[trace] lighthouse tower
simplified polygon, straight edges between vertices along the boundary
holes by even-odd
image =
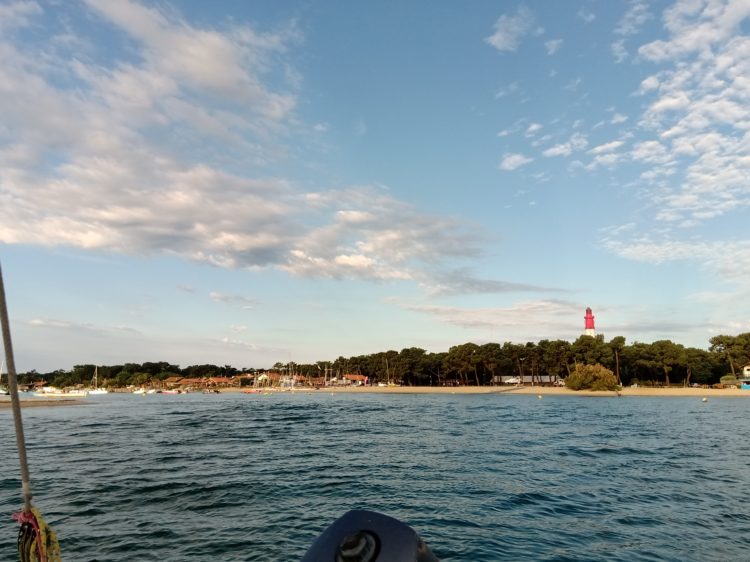
[[[585,329],[584,334],[592,337],[596,337],[594,322],[594,316],[590,307],[586,307],[586,315],[584,316],[585,322]]]

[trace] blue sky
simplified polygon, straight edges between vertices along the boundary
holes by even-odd
[[[750,196],[750,1],[738,0],[531,2],[178,2],[6,0],[0,3],[0,141],[1,253],[19,370],[69,368],[74,364],[164,360],[180,364],[210,363],[262,367],[281,361],[307,362],[414,346],[437,352],[462,342],[572,340],[582,332],[585,306],[591,306],[604,337],[623,335],[630,342],[664,339],[705,348],[711,335],[750,331],[750,241],[746,219]]]

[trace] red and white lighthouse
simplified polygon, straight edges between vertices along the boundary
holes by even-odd
[[[595,337],[596,333],[595,334],[594,316],[590,307],[586,307],[586,315],[584,316],[585,324],[585,328],[584,335]]]

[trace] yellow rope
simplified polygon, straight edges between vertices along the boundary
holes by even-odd
[[[58,540],[55,531],[50,527],[46,523],[39,512],[36,508],[32,508],[32,512],[36,518],[40,529],[42,547],[44,552],[39,554],[44,558],[40,558],[40,562],[61,562],[60,550]]]
[[[17,515],[21,524],[19,531],[18,544],[19,558],[21,562],[61,562],[61,555],[56,534],[52,528],[48,526],[37,509],[32,506],[31,511]]]

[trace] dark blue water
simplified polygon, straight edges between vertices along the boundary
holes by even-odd
[[[750,558],[750,436],[746,428],[750,402],[745,399],[645,398],[596,398],[495,395],[332,395],[322,392],[315,394],[243,395],[112,395],[89,399],[85,406],[27,409],[24,414],[36,504],[59,534],[66,561],[195,560],[298,560],[314,539],[330,522],[353,507],[371,508],[403,519],[419,532],[441,560],[738,560]],[[16,528],[9,515],[22,504],[10,410],[2,410],[0,420],[0,560],[14,560]]]

